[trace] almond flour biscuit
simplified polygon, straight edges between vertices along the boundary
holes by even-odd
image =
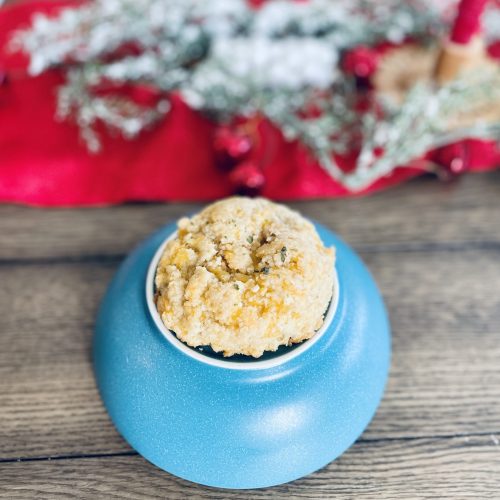
[[[233,197],[214,203],[193,217],[179,220],[177,236],[167,244],[158,265],[155,279],[157,308],[165,326],[176,334],[179,339],[193,347],[209,345],[226,356],[241,354],[259,357],[266,351],[275,351],[280,345],[290,345],[310,338],[320,328],[332,294],[334,275],[334,248],[325,248],[313,225],[296,212],[267,200]]]

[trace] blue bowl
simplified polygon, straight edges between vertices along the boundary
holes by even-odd
[[[361,434],[373,416],[382,396],[390,364],[390,330],[383,302],[373,279],[359,257],[334,234],[319,224],[314,224],[325,245],[336,247],[336,280],[333,296],[322,327],[311,339],[292,347],[283,347],[256,360],[244,356],[225,358],[207,348],[191,349],[164,327],[153,304],[154,272],[165,241],[177,231],[174,225],[166,226],[148,239],[125,260],[109,287],[99,310],[94,340],[94,360],[97,383],[104,403],[117,429],[134,449],[155,465],[179,477],[205,485],[224,488],[259,488],[285,483],[309,474],[329,463],[345,451]]]

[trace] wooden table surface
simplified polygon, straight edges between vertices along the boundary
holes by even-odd
[[[470,175],[455,184],[442,184],[433,179],[420,179],[369,198],[293,203],[294,207],[334,229],[362,255],[377,279],[388,306],[393,330],[393,362],[386,394],[373,422],[353,447],[331,465],[299,481],[265,490],[227,491],[198,486],[168,475],[133,452],[111,425],[98,396],[92,371],[90,348],[96,310],[108,282],[125,255],[147,234],[199,205],[130,205],[110,208],[67,210],[45,210],[0,205],[0,496],[7,498],[233,498],[350,498],[357,499],[452,498],[500,498],[500,173]]]

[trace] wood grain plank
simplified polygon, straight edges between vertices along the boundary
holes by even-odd
[[[379,283],[387,302],[393,326],[393,364],[386,396],[372,424],[362,438],[368,440],[476,433],[495,433],[500,431],[500,283],[499,251],[415,252],[370,253],[365,256]],[[0,432],[0,458],[77,454],[82,453],[120,452],[129,449],[109,422],[97,395],[90,362],[90,344],[96,307],[116,266],[111,263],[76,262],[53,265],[24,265],[0,267]]]
[[[393,327],[393,364],[386,396],[370,428],[344,457],[319,473],[294,484],[248,494],[200,488],[163,473],[132,453],[111,424],[99,400],[90,364],[90,344],[97,305],[122,255],[153,230],[193,209],[198,205],[133,205],[102,209],[60,210],[35,210],[19,207],[0,207],[0,460],[15,460],[20,457],[67,457],[63,460],[0,463],[0,497],[11,498],[101,497],[160,498],[259,498],[263,496],[315,498],[495,498],[499,490],[500,382],[500,237],[499,214],[500,178],[497,173],[467,177],[461,184],[449,186],[423,179],[370,198],[300,203],[293,206],[334,228],[362,253],[378,281],[387,302]],[[68,458],[94,454],[125,454],[103,458]]]
[[[385,249],[420,248],[427,246],[446,245],[453,248],[464,244],[499,247],[500,243],[500,202],[500,171],[484,174],[471,175],[454,184],[443,184],[432,178],[420,179],[370,197],[323,201],[295,202],[291,206],[335,229],[343,237],[357,248],[366,251],[375,246],[381,246]],[[123,255],[153,230],[199,208],[199,204],[158,205],[131,205],[105,208],[35,210],[27,207],[11,206],[0,206],[0,259],[51,259]]]
[[[58,266],[18,266],[0,269],[0,333],[0,457],[13,456],[48,455],[63,453],[98,453],[130,449],[114,429],[101,403],[94,381],[91,364],[91,341],[97,305],[116,266],[109,264],[78,264]]]
[[[63,498],[67,499],[124,498],[134,499],[157,498],[189,498],[204,499],[259,500],[265,498],[288,499],[320,499],[325,498],[346,499],[425,499],[430,498],[457,499],[497,498],[500,487],[500,448],[497,435],[436,439],[397,440],[356,444],[337,460],[321,470],[305,478],[280,486],[258,490],[221,490],[199,486],[172,476],[158,469],[138,456],[94,458],[12,463],[0,463],[0,497],[14,500],[30,498],[45,499]]]

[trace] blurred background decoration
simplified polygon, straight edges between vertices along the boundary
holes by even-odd
[[[378,190],[429,171],[448,179],[468,171],[493,169],[500,165],[500,4],[494,1],[464,0],[460,2],[333,0],[132,0],[52,1],[34,0],[0,7],[0,201],[45,205],[81,205],[117,203],[129,200],[205,200],[242,192],[283,199],[355,195]]]

